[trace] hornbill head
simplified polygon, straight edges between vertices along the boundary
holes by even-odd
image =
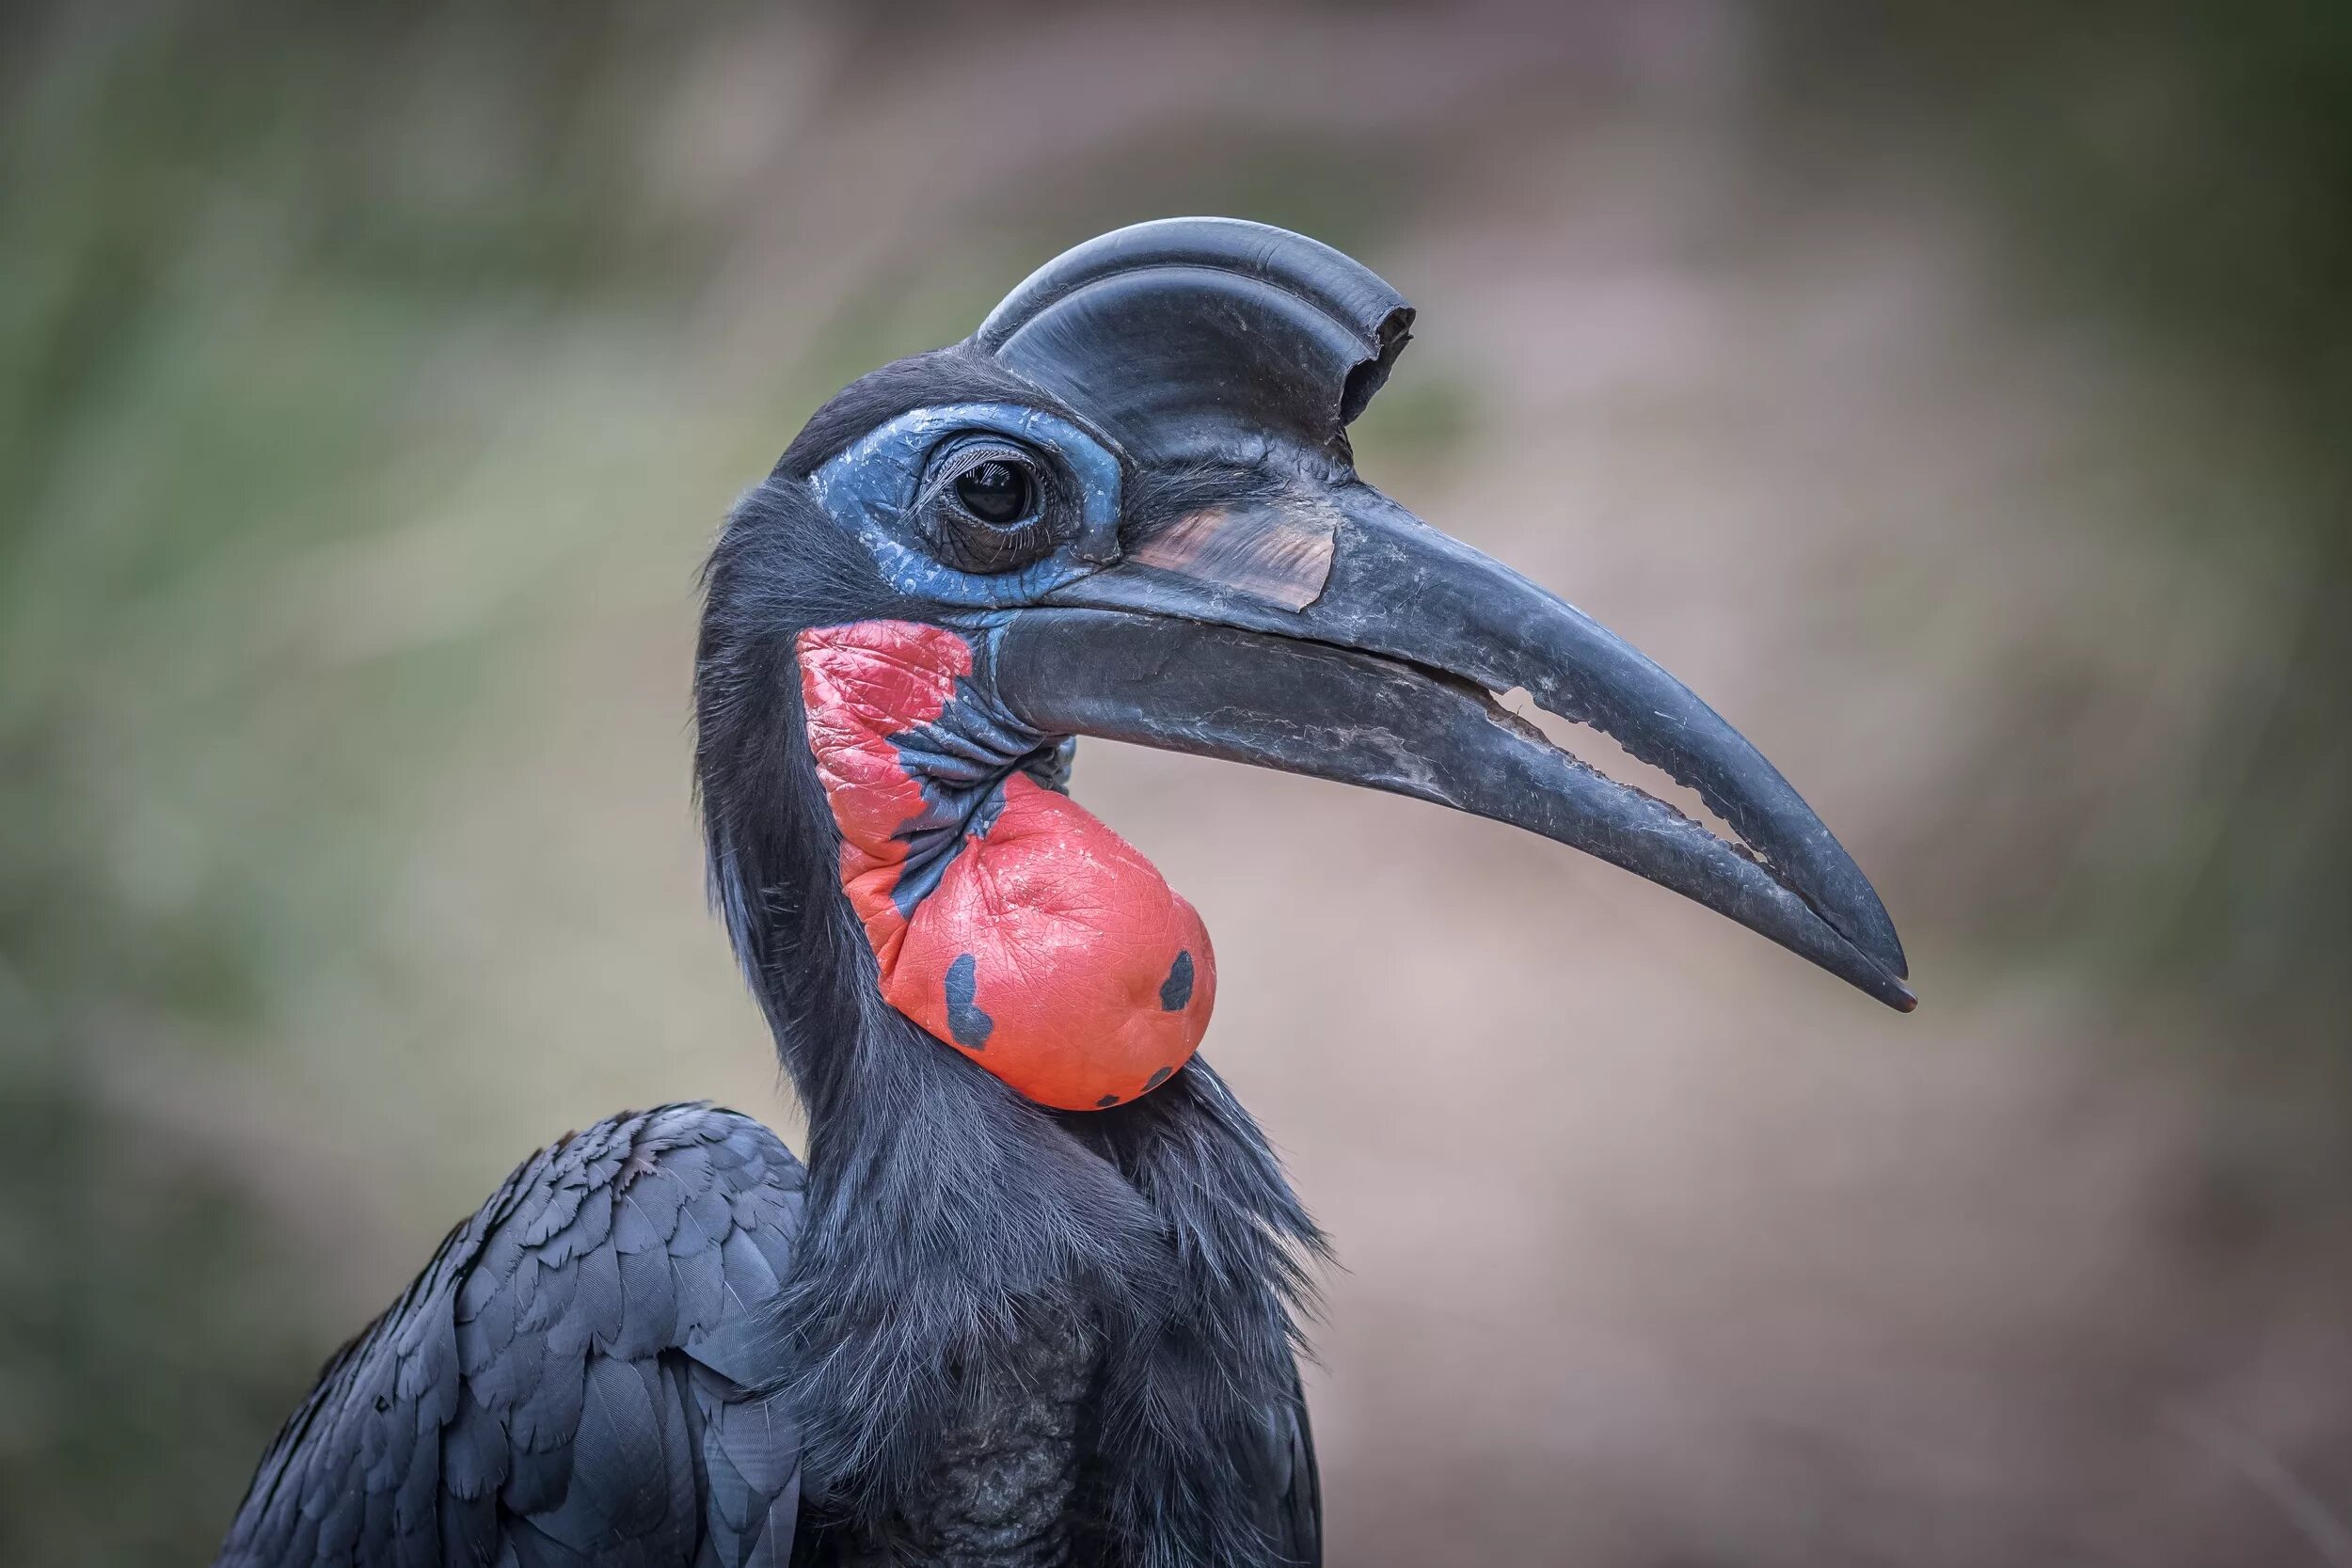
[[[1605,860],[1725,914],[1896,1008],[1913,1007],[1900,943],[1875,891],[1822,822],[1755,747],[1656,663],[1566,602],[1415,516],[1358,477],[1345,434],[1406,345],[1414,312],[1390,286],[1353,260],[1295,233],[1232,219],[1142,223],[1076,246],[1020,284],[966,342],[876,371],[830,402],[739,510],[714,561],[713,610],[702,663],[751,619],[788,635],[808,751],[840,839],[839,874],[890,1005],[1036,1101],[1066,1109],[1105,1108],[1143,1094],[1184,1065],[1204,1031],[1214,995],[1214,959],[1199,918],[1139,854],[1060,792],[1073,736],[1097,736],[1380,788],[1512,824]],[[1495,700],[1521,687],[1549,712],[1594,726],[1694,791],[1744,842],[1735,843],[1562,751]]]

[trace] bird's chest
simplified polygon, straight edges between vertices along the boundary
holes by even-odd
[[[929,1470],[903,1515],[892,1521],[887,1540],[873,1535],[847,1543],[841,1560],[857,1568],[918,1561],[946,1568],[1074,1568],[1100,1560],[1090,1523],[1089,1464],[1100,1342],[1089,1333],[1033,1338],[968,1376],[980,1381],[964,1386],[966,1415],[952,1423],[928,1462]]]

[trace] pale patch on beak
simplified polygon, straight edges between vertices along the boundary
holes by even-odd
[[[1319,498],[1284,498],[1223,503],[1184,515],[1133,550],[1127,559],[1211,587],[1228,590],[1294,611],[1303,610],[1321,596],[1331,571],[1340,513]]]

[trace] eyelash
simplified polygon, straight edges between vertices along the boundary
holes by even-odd
[[[1057,493],[1051,467],[1026,449],[1008,442],[983,442],[954,448],[922,489],[915,505],[926,532],[943,561],[955,569],[990,576],[1029,564],[1052,548],[1057,512]],[[1018,466],[1037,491],[1038,503],[1030,515],[1011,525],[993,525],[972,515],[955,494],[959,480],[991,460]]]

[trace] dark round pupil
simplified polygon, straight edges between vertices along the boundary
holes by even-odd
[[[999,460],[988,460],[975,466],[956,479],[956,492],[961,502],[977,518],[992,525],[1007,525],[1023,518],[1031,509],[1031,483],[1028,474],[1017,465]]]

